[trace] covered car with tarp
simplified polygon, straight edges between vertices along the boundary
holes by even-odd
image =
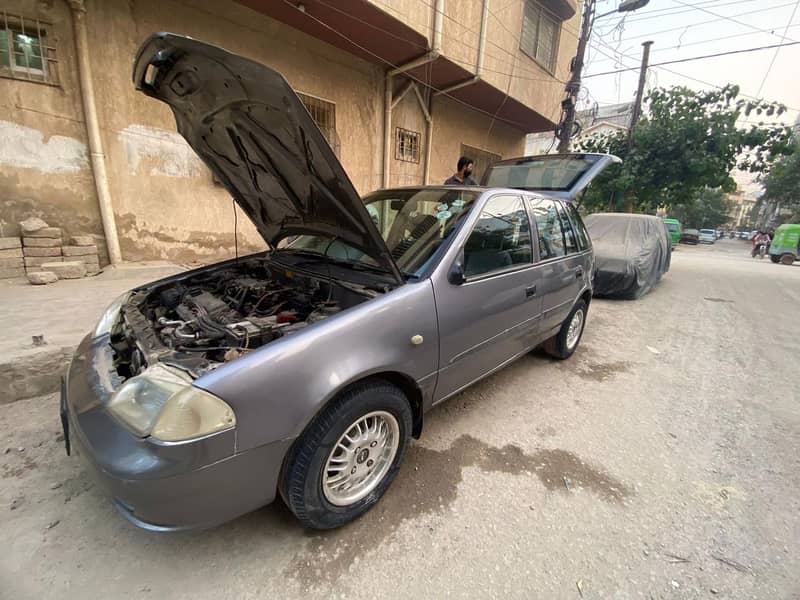
[[[585,220],[595,251],[595,268],[594,295],[599,296],[632,299],[638,298],[650,291],[670,268],[671,254],[671,241],[667,230],[660,218],[647,215],[608,213],[588,215]]]

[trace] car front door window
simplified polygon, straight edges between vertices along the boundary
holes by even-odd
[[[465,276],[472,277],[486,275],[518,265],[530,264],[532,260],[530,226],[524,204],[519,196],[511,195],[504,195],[491,197],[484,207],[464,247]]]

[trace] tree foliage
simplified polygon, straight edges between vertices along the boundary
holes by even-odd
[[[729,219],[729,213],[732,203],[727,200],[726,193],[720,189],[705,188],[693,196],[689,201],[674,206],[670,212],[670,216],[679,220],[684,228],[702,228],[717,229],[724,225]]]
[[[736,126],[739,117],[754,115],[768,118],[783,114],[785,107],[777,103],[739,99],[739,86],[729,85],[720,90],[698,92],[685,87],[661,88],[652,90],[647,97],[645,115],[635,129],[629,143],[626,132],[597,135],[578,142],[579,151],[612,153],[623,159],[622,165],[615,166],[600,177],[587,193],[583,206],[589,211],[606,210],[616,204],[617,210],[622,207],[621,197],[634,208],[643,212],[653,212],[660,206],[674,207],[694,203],[703,189],[710,188],[733,192],[736,184],[730,173],[736,168],[757,173],[767,173],[776,157],[793,153],[790,128],[776,124],[760,123],[745,129]]]
[[[785,222],[800,222],[800,149],[796,147],[795,153],[777,160],[770,171],[762,179],[765,191],[761,199],[773,206],[780,206],[783,212],[779,215],[779,219]]]

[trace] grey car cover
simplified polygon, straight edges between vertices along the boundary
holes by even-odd
[[[666,228],[662,220],[656,216],[612,213],[602,213],[586,216],[585,221],[594,247],[595,265],[594,296],[600,296],[633,299],[641,297],[653,288],[669,269],[671,257],[671,242]]]

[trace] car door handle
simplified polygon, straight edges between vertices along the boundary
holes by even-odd
[[[533,285],[526,288],[525,289],[525,294],[526,298],[530,298],[535,296],[536,292],[536,285]]]
[[[578,279],[582,278],[584,272],[582,266],[581,268],[580,266],[575,269],[575,274]]]

